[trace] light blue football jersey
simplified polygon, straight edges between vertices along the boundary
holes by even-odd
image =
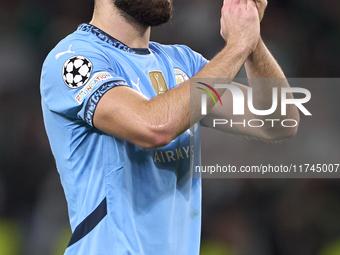
[[[145,150],[125,140],[107,135],[93,126],[92,120],[97,103],[107,91],[117,86],[128,86],[140,92],[150,99],[188,79],[198,72],[207,62],[201,55],[194,52],[187,47],[178,45],[167,46],[151,42],[148,49],[132,49],[92,25],[82,23],[77,31],[65,38],[50,52],[43,65],[41,80],[42,109],[47,133],[68,204],[68,211],[73,234],[65,255],[194,255],[199,254],[201,215],[201,180],[193,171],[195,165],[200,165],[199,125],[195,125],[166,146],[155,150]]]

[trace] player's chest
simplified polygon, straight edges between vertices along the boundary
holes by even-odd
[[[173,62],[169,59],[163,59],[159,57],[153,56],[149,56],[144,58],[122,58],[118,65],[115,65],[114,70],[117,75],[122,77],[131,87],[140,92],[150,99],[156,96],[164,93],[178,85],[183,82],[189,79],[189,78],[185,71],[181,68],[174,66]]]

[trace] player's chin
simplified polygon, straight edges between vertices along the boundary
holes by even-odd
[[[143,15],[134,17],[136,21],[142,25],[147,26],[154,27],[162,25],[168,23],[172,17],[172,8],[168,7],[171,8],[167,11],[161,10],[161,9],[153,11],[152,13],[143,13]]]

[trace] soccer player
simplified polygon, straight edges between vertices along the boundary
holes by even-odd
[[[193,165],[200,165],[199,131],[201,91],[197,89],[190,91],[190,78],[227,78],[231,82],[244,63],[249,77],[285,78],[283,72],[269,52],[260,37],[260,22],[267,4],[266,0],[225,0],[222,8],[221,25],[221,34],[227,43],[225,48],[209,62],[199,54],[182,45],[167,46],[149,41],[151,27],[165,23],[171,18],[172,0],[96,0],[93,18],[90,23],[80,25],[77,30],[59,43],[49,54],[43,66],[41,82],[42,107],[46,129],[68,204],[68,211],[73,234],[65,255],[96,255],[195,255],[199,254],[201,215],[201,180],[192,174]],[[273,132],[265,128],[230,130],[227,126],[224,130],[267,140],[284,139],[294,135],[297,129],[277,129]],[[208,102],[209,115],[230,118],[231,99],[226,92],[223,99],[225,111],[214,111],[212,100]],[[257,89],[263,89],[263,93],[255,93],[254,98],[259,107],[266,107],[271,99],[271,93],[267,93],[263,85],[257,84]],[[297,110],[293,106],[288,112],[289,118],[298,119]],[[284,79],[274,86],[289,86]],[[245,90],[245,86],[237,84],[240,89]],[[209,125],[209,121],[202,121],[204,125]]]

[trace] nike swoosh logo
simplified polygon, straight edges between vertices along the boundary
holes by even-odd
[[[55,57],[57,61],[58,59],[58,58],[65,54],[69,53],[72,54],[76,52],[72,51],[71,50],[72,45],[70,45],[68,50],[63,52],[58,53]]]

